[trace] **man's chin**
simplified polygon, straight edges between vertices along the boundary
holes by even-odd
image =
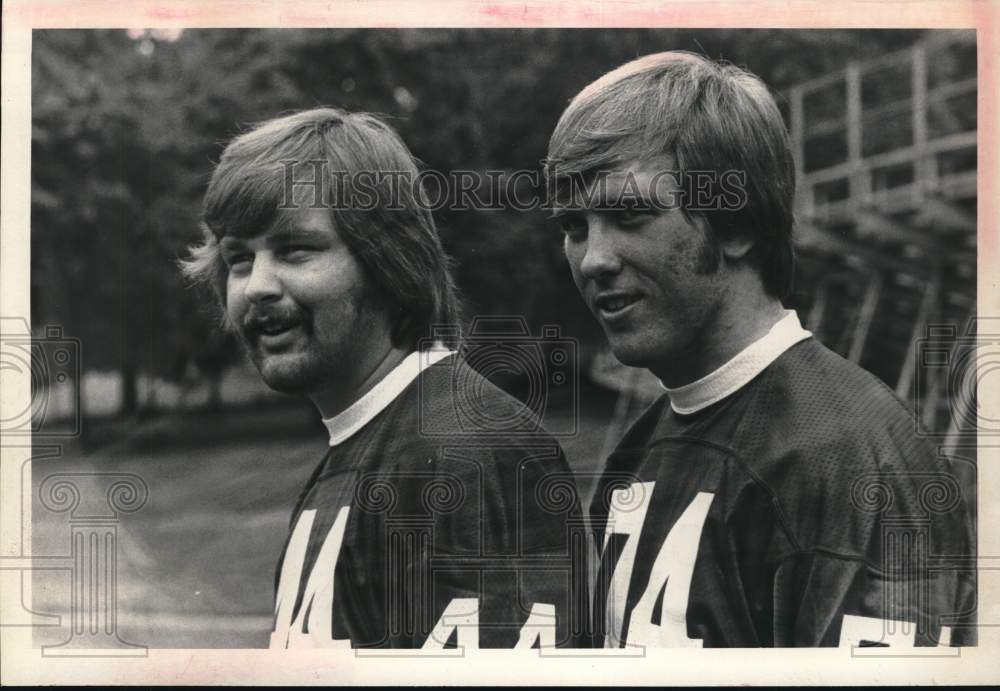
[[[312,371],[296,358],[289,356],[268,356],[262,359],[255,360],[255,364],[262,379],[268,387],[281,393],[290,394],[306,394],[315,387],[318,380],[318,373]]]
[[[613,338],[609,339],[612,352],[617,360],[626,366],[633,367],[644,368],[649,366],[651,359],[648,349],[626,339],[617,339]]]

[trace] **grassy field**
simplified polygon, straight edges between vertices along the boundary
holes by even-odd
[[[118,630],[122,640],[150,647],[266,647],[271,626],[275,566],[286,534],[293,502],[325,450],[325,432],[314,411],[302,404],[255,410],[232,411],[221,414],[175,414],[128,427],[123,436],[86,450],[67,446],[61,457],[33,463],[33,554],[40,557],[70,554],[70,522],[66,513],[54,513],[38,502],[38,487],[54,473],[130,473],[140,476],[149,488],[148,501],[137,513],[122,514],[118,526]],[[582,391],[577,435],[561,440],[571,465],[581,480],[581,493],[588,493],[600,463],[616,396],[601,389]],[[36,644],[57,644],[69,638],[70,572],[65,570],[34,571],[33,607],[36,612],[62,615],[62,625],[36,629]],[[548,413],[562,430],[573,409],[565,405]]]

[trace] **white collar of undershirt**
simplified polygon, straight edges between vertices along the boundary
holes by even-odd
[[[733,394],[749,382],[792,346],[813,335],[802,327],[795,310],[786,310],[784,316],[761,338],[750,345],[716,370],[691,383],[673,389],[665,387],[673,410],[679,414],[691,414],[703,409]]]
[[[403,392],[407,387],[421,372],[454,352],[442,347],[435,346],[426,351],[415,351],[405,358],[369,391],[342,412],[330,418],[324,418],[323,422],[329,433],[329,446],[335,446],[345,441],[360,430]]]

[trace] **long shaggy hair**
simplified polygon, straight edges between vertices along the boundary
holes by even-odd
[[[318,108],[267,121],[230,141],[213,173],[204,200],[201,228],[204,242],[189,248],[189,257],[181,261],[181,269],[191,281],[212,287],[225,322],[227,268],[220,257],[219,241],[226,236],[253,237],[272,227],[282,209],[321,206],[328,208],[336,230],[390,305],[393,327],[391,337],[396,346],[415,348],[431,336],[431,325],[448,325],[450,331],[458,327],[458,304],[450,266],[419,184],[418,167],[411,153],[392,128],[370,113],[349,113],[336,108]]]

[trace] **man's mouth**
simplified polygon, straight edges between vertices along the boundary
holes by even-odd
[[[286,347],[295,339],[297,331],[301,325],[301,321],[297,319],[266,317],[251,320],[247,330],[250,340],[269,350],[278,349]]]
[[[280,324],[270,324],[261,326],[257,329],[260,334],[268,336],[277,336],[295,327],[295,323],[282,323]]]
[[[278,351],[283,350],[291,346],[297,337],[298,331],[298,324],[288,324],[279,326],[269,326],[259,330],[257,340],[258,345],[269,351]]]
[[[594,300],[594,304],[600,316],[605,319],[612,319],[624,314],[641,299],[641,294],[630,292],[615,291],[615,292],[600,293]]]

